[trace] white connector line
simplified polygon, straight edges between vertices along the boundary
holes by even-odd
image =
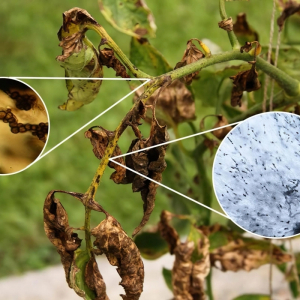
[[[107,80],[126,81],[142,81],[144,80],[148,82],[151,79],[147,78],[102,78],[94,77],[96,78],[90,77],[49,77],[19,77],[13,76],[15,77],[8,77],[6,78],[17,79],[34,79],[41,80],[39,79],[46,80]]]
[[[241,122],[236,122],[231,124],[230,124],[215,128],[205,131],[194,134],[166,142],[145,148],[137,150],[131,152],[116,156],[112,157],[114,159],[127,156],[136,153],[141,152],[157,147],[165,145],[179,141],[187,139],[193,137],[201,135],[207,133],[224,128],[231,126],[233,126],[238,124]]]
[[[223,217],[230,219],[228,216],[206,205],[191,198],[169,187],[148,177],[126,166],[125,166],[111,158],[109,160],[122,167],[127,169],[132,172],[140,176],[157,184],[179,195],[191,201],[208,209],[222,216]]]
[[[47,155],[62,144],[72,137],[87,126],[93,122],[101,116],[107,112],[121,102],[126,98],[132,94],[141,87],[146,84],[149,80],[148,78],[146,81],[146,82],[143,83],[129,93],[118,101],[116,102],[112,105],[97,116],[87,123],[80,128],[65,139],[59,143],[51,149],[37,158],[36,162],[42,158]]]

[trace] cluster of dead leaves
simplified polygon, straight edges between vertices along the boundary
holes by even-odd
[[[54,196],[56,192],[60,192],[68,194],[83,202],[86,200],[84,194],[53,190],[47,196],[44,205],[44,228],[47,236],[60,254],[62,263],[65,271],[66,279],[70,287],[81,297],[85,299],[87,295],[94,300],[109,300],[106,291],[106,286],[95,259],[95,255],[100,255],[105,254],[110,264],[117,267],[117,271],[122,279],[121,284],[125,291],[126,295],[120,295],[124,300],[138,300],[143,290],[144,272],[144,268],[140,253],[132,239],[128,237],[117,220],[102,209],[99,204],[90,199],[89,207],[98,211],[105,212],[106,217],[98,226],[91,230],[91,234],[97,239],[94,242],[95,249],[89,254],[86,250],[80,250],[81,240],[75,232],[76,228],[69,227],[68,217],[67,213],[59,200]]]
[[[177,231],[171,224],[172,218],[186,219],[188,216],[175,215],[164,210],[161,214],[157,229],[160,233],[163,239],[167,242],[170,254],[175,255],[175,260],[172,271],[172,287],[175,300],[187,299],[194,300],[199,300],[206,299],[206,296],[203,283],[206,277],[209,273],[211,267],[216,267],[223,271],[232,271],[236,272],[241,270],[250,271],[268,263],[279,264],[290,262],[293,258],[276,245],[272,245],[272,251],[268,241],[244,237],[242,233],[238,233],[218,224],[207,226],[191,226],[190,232],[186,241],[182,242]]]
[[[210,270],[209,247],[209,239],[202,233],[200,229],[194,227],[193,230],[196,231],[196,235],[199,239],[188,238],[186,242],[181,242],[178,234],[174,227],[171,226],[170,222],[175,215],[167,211],[162,211],[158,228],[162,236],[168,244],[170,253],[175,255],[175,259],[172,271],[172,285],[175,300],[199,300],[206,299],[204,288],[204,281]]]
[[[135,118],[135,124],[133,120],[131,113],[128,117],[129,120],[123,122],[131,125],[135,130],[136,135],[140,136],[133,140],[128,150],[128,153],[139,151],[125,157],[125,161],[123,156],[114,160],[120,164],[110,161],[108,166],[116,170],[111,176],[115,183],[120,184],[132,184],[132,188],[133,192],[140,192],[143,203],[143,208],[144,214],[140,223],[133,232],[134,237],[148,221],[154,208],[155,202],[156,190],[158,186],[157,182],[161,182],[162,178],[162,172],[166,169],[165,155],[167,145],[158,146],[147,150],[147,148],[168,142],[168,133],[166,127],[159,124],[155,117],[152,118],[150,136],[146,139],[141,137],[140,133],[136,127],[139,120]],[[102,158],[111,138],[114,136],[114,132],[108,131],[100,127],[97,129],[91,128],[84,135],[90,139],[93,146],[93,152],[98,159]],[[121,151],[117,145],[112,155],[113,156],[121,155]],[[139,117],[144,114],[145,110],[141,102],[139,113]],[[146,149],[142,151],[139,150]]]

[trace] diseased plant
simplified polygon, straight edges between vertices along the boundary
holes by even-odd
[[[162,270],[167,283],[172,290],[176,300],[214,299],[211,281],[212,267],[220,266],[223,271],[251,270],[265,264],[281,264],[292,261],[294,257],[272,242],[246,237],[229,221],[226,227],[212,223],[210,210],[194,210],[187,204],[175,209],[174,213],[163,211],[157,228],[138,234],[147,223],[154,208],[156,192],[164,171],[168,174],[166,182],[173,180],[180,191],[207,207],[212,207],[213,195],[210,181],[207,171],[208,165],[207,150],[213,154],[219,143],[232,127],[228,125],[265,110],[267,103],[274,109],[299,111],[300,82],[298,73],[290,64],[288,53],[300,52],[291,45],[279,47],[278,65],[282,66],[284,72],[258,55],[266,49],[257,42],[258,34],[251,29],[244,15],[240,15],[235,25],[226,15],[224,0],[219,0],[221,19],[218,26],[227,31],[232,47],[231,51],[213,55],[206,44],[195,38],[189,40],[182,58],[173,69],[144,36],[154,36],[155,27],[151,13],[144,1],[137,0],[120,2],[100,0],[100,9],[104,16],[115,28],[132,37],[130,60],[106,32],[86,10],[75,8],[63,13],[63,24],[58,34],[63,53],[57,59],[65,70],[67,79],[68,101],[59,108],[74,111],[96,99],[102,81],[93,78],[103,77],[103,66],[114,69],[117,75],[126,78],[136,77],[150,80],[144,87],[136,92],[133,105],[113,132],[98,126],[90,128],[84,135],[91,141],[94,154],[101,162],[86,193],[80,193],[52,190],[45,199],[44,212],[45,232],[60,254],[68,284],[83,299],[107,299],[104,282],[95,260],[95,255],[105,254],[110,264],[117,267],[125,293],[123,299],[139,299],[143,289],[144,269],[141,255],[154,259],[169,251],[175,258],[173,270]],[[134,242],[123,230],[120,223],[94,199],[106,166],[115,170],[110,177],[116,184],[131,184],[133,192],[140,192],[143,203],[144,214],[140,224],[133,230]],[[178,137],[178,123],[187,122],[193,131],[197,132],[193,121],[196,115],[194,98],[198,92],[192,90],[201,91],[200,99],[207,105],[214,107],[216,120],[214,135],[207,133],[195,138],[195,148],[192,152],[179,143],[181,151],[174,147],[168,161],[166,142],[170,139],[166,128],[171,128]],[[70,227],[67,214],[59,200],[55,197],[55,193],[66,193],[78,199],[85,207],[85,224],[80,228]],[[128,153],[135,152],[123,158],[117,141],[129,126],[136,137],[129,146]],[[262,85],[268,89],[263,73],[277,81],[275,97],[263,101],[264,95],[251,93],[260,89]],[[290,1],[283,4],[283,11],[279,20],[280,31],[287,17],[298,10],[296,2]],[[92,210],[105,214],[105,218],[96,228],[90,229],[90,215]],[[184,165],[189,158],[194,161],[197,171],[193,181],[189,181]],[[295,296],[299,295],[299,281],[294,262],[290,285]],[[102,37],[97,50],[84,34],[89,30],[93,30]],[[224,69],[202,69],[233,60],[248,62],[238,66],[227,65]],[[139,129],[142,119],[151,124],[149,136],[144,138]],[[188,231],[185,243],[180,238],[180,227],[172,219],[179,219]],[[238,299],[271,299],[272,295],[245,295]],[[85,234],[85,248],[81,244],[75,230],[83,230]],[[67,77],[89,77],[89,80],[71,80]],[[201,130],[205,129],[204,122],[206,116],[202,116]],[[282,62],[280,50],[286,55]],[[239,41],[246,38],[241,48]],[[119,9],[123,13],[113,14]],[[92,235],[96,238],[92,246]],[[130,82],[131,89],[136,87]],[[218,128],[227,124],[227,128]]]

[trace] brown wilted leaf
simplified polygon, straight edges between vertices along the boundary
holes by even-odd
[[[157,182],[161,182],[162,178],[162,172],[166,169],[165,154],[167,145],[159,146],[126,156],[125,160],[126,166],[148,177]],[[155,205],[155,197],[158,184],[128,170],[126,172],[126,177],[121,183],[125,184],[132,183],[132,188],[133,192],[141,192],[141,196],[144,203],[143,207],[144,213],[143,217],[138,227],[136,227],[133,233],[134,237],[148,221]],[[160,126],[157,120],[153,118],[151,127],[150,136],[148,139],[137,139],[133,140],[128,151],[131,152],[163,143],[169,140],[166,126]]]
[[[249,92],[258,90],[261,86],[261,85],[258,79],[258,74],[255,67],[255,62],[248,62],[252,64],[252,68],[246,71],[240,72],[236,75],[229,78],[233,80],[233,87],[231,95],[231,105],[234,107],[238,105],[241,106],[241,99],[243,94],[243,90]]]
[[[173,292],[176,300],[194,300],[190,293],[191,283],[191,277],[193,268],[193,264],[191,260],[191,257],[194,250],[194,242],[186,242],[184,243],[179,243],[174,250],[175,260],[172,271],[172,280]]]
[[[195,119],[195,103],[191,92],[187,88],[184,83],[179,80],[174,80],[172,83],[161,91],[157,100],[156,109],[156,115],[158,120],[161,125],[166,125],[170,128],[176,124]],[[159,90],[158,90],[149,98],[146,104],[151,106],[156,100]],[[139,89],[135,94],[137,99],[143,92],[143,89]]]
[[[210,151],[210,154],[212,157],[214,150],[215,149],[217,148],[219,144],[218,141],[212,139],[206,138],[205,137],[204,144]]]
[[[79,239],[77,234],[73,232],[73,229],[69,226],[67,213],[62,205],[59,200],[54,197],[56,190],[49,192],[45,200],[44,205],[43,211],[44,215],[44,229],[47,236],[51,243],[56,247],[57,251],[61,257],[61,261],[65,271],[66,279],[70,287],[69,274],[74,255],[75,250],[81,246],[81,239]]]
[[[100,160],[101,160],[104,154],[110,140],[114,137],[114,133],[113,131],[109,131],[100,126],[96,128],[98,129],[94,129],[95,127],[90,128],[89,130],[85,132],[85,137],[90,139],[91,143],[93,147],[93,151],[96,157]],[[126,172],[126,169],[118,165],[111,161],[108,164],[109,167],[115,169],[116,171],[112,174],[110,178],[116,183],[118,183],[122,181],[125,176]],[[117,145],[113,153],[113,156],[117,156],[122,154],[120,149]],[[125,166],[124,157],[120,157],[115,160]]]
[[[112,266],[117,266],[117,271],[122,279],[120,285],[125,289],[126,295],[120,295],[125,300],[138,300],[143,290],[144,272],[144,266],[138,249],[132,239],[128,237],[117,220],[111,216],[109,214],[100,224],[91,231],[91,234],[96,237],[94,244],[97,248],[100,254],[104,253]]]
[[[99,60],[102,65],[104,65],[109,68],[113,68],[116,72],[116,76],[120,76],[123,78],[129,78],[131,77],[127,74],[126,69],[119,60],[115,57],[114,52],[114,50],[109,48],[105,48],[99,51]]]
[[[257,268],[264,264],[268,263],[272,260],[272,264],[279,264],[291,261],[291,255],[285,253],[279,248],[274,246],[272,252],[272,257],[270,260],[270,251],[269,247],[263,247],[259,245],[256,245],[255,241],[249,241],[241,239],[236,239],[223,246],[218,248],[212,251],[210,257],[212,266],[216,266],[217,261],[221,264],[221,270],[226,271],[230,270],[235,272],[241,270],[249,271]]]
[[[161,213],[160,217],[160,221],[158,224],[158,229],[163,239],[165,239],[168,244],[170,254],[174,254],[174,250],[180,241],[179,236],[177,232],[169,223],[173,217],[174,215],[171,213],[165,210],[164,209]]]
[[[291,0],[289,0],[283,4],[281,0],[280,3],[283,8],[283,10],[281,14],[278,18],[277,21],[277,25],[279,26],[279,30],[281,31],[287,18],[294,14],[298,12],[300,12],[300,6],[299,2]]]
[[[92,255],[90,259],[86,265],[85,272],[85,282],[90,290],[91,290],[96,294],[96,298],[93,300],[109,300],[108,296],[106,294],[106,286],[102,276],[98,268],[97,262],[96,261],[94,255]]]
[[[195,261],[193,265],[193,268],[191,276],[191,282],[190,293],[194,300],[205,300],[206,298],[204,287],[204,282],[206,278],[210,271],[210,255],[209,250],[210,244],[209,240],[205,234],[198,228],[194,227],[193,229],[198,233],[198,240],[194,241],[194,243],[196,246],[194,252],[192,256],[192,262],[193,260],[193,256]]]
[[[58,61],[63,61],[67,58],[74,53],[79,53],[83,47],[83,39],[87,30],[86,25],[89,24],[98,24],[86,10],[75,7],[63,13],[63,24],[60,29],[58,33],[58,37],[60,41],[61,41],[59,45],[63,48],[63,54],[57,57]],[[77,27],[77,30],[74,30],[74,27]],[[71,32],[76,32],[72,35]]]
[[[220,129],[218,129],[217,128],[228,125],[228,122],[226,118],[222,115],[218,115],[218,122],[213,127],[217,129],[215,130],[212,132],[214,136],[221,140],[232,130],[232,126],[225,127]]]
[[[233,25],[233,30],[236,35],[242,42],[247,41],[258,41],[259,39],[258,33],[250,27],[247,21],[246,15],[245,13],[241,13],[237,15],[237,19],[235,23]]]
[[[252,48],[252,44],[249,42],[245,42],[245,45],[240,48],[240,52],[243,53],[244,52],[248,53]]]
[[[193,43],[193,41],[197,41],[201,46],[201,41],[195,38],[188,40],[187,45],[184,54],[180,62],[177,63],[174,69],[177,69],[197,61],[205,57],[204,53],[196,47]],[[184,82],[188,85],[192,83],[193,78],[195,78],[199,73],[199,71],[198,71],[183,77]]]

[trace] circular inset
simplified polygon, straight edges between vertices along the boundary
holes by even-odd
[[[6,175],[15,173],[25,169],[35,161],[41,153],[46,143],[48,135],[48,113],[43,101],[37,93],[30,86],[23,82],[15,79],[7,78],[0,78],[0,175]]]
[[[289,237],[300,233],[300,117],[294,114],[279,112],[271,112],[254,116],[241,123],[232,130],[222,142],[216,154],[213,169],[213,180],[215,193],[220,204],[226,213],[237,225],[250,232],[265,237]]]

